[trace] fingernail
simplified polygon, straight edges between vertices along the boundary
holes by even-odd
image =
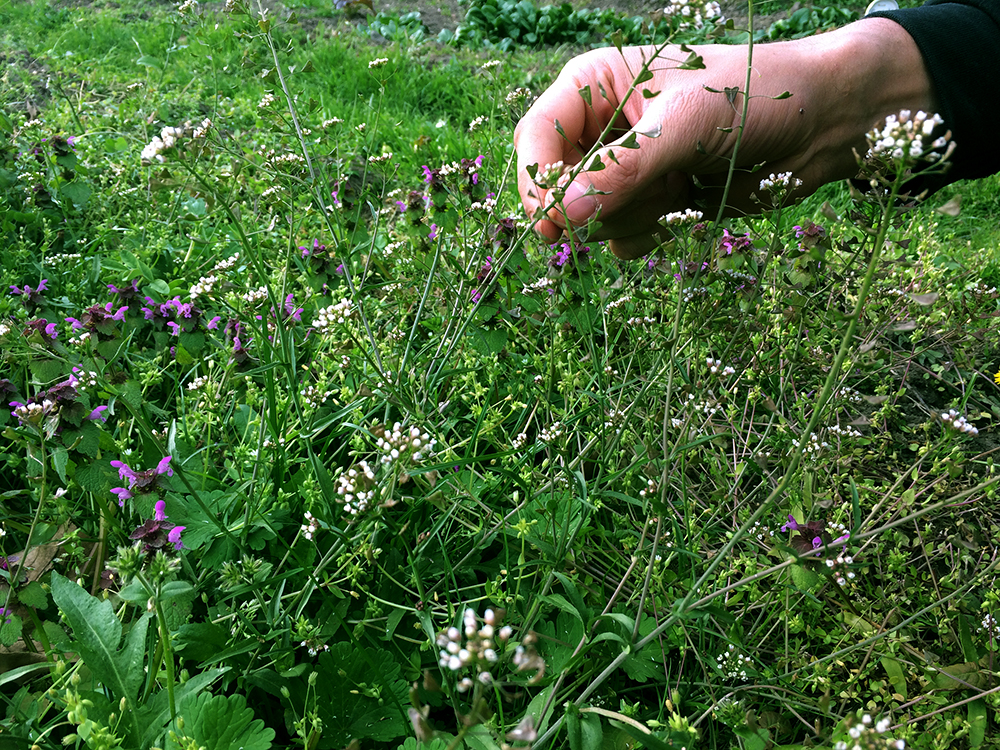
[[[583,185],[575,181],[567,187],[564,199],[565,212],[569,223],[573,225],[579,225],[586,224],[595,214],[599,207],[597,196],[592,193],[587,195],[588,191],[593,189],[590,185]]]

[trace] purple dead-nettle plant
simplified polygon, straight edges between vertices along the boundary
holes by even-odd
[[[127,480],[129,486],[114,488],[110,491],[118,497],[120,507],[124,507],[125,500],[131,499],[136,494],[145,494],[155,492],[160,486],[160,477],[164,475],[168,477],[173,476],[173,470],[170,464],[173,457],[167,455],[154,468],[136,472],[123,462],[116,460],[109,463],[118,470],[120,479]]]
[[[106,421],[108,417],[106,404],[94,407],[89,404],[89,399],[85,394],[86,384],[96,383],[96,377],[91,373],[84,373],[87,381],[82,381],[77,375],[78,368],[74,368],[67,379],[30,398],[24,403],[17,401],[8,402],[13,408],[11,413],[23,427],[44,427],[46,435],[51,436],[57,434],[67,427],[74,428],[78,427],[85,421]]]
[[[84,330],[92,334],[96,334],[99,340],[108,340],[114,338],[117,334],[116,323],[124,320],[126,312],[130,310],[128,306],[122,306],[115,310],[112,301],[102,305],[94,305],[84,311],[79,319],[72,317],[65,317],[66,322],[70,323],[74,332]]]
[[[146,521],[132,532],[129,536],[143,552],[150,556],[162,550],[171,551],[178,551],[184,548],[181,539],[181,534],[186,527],[176,525],[169,521],[165,509],[165,501],[159,500],[155,505],[153,518]]]
[[[23,336],[34,341],[47,344],[58,338],[58,332],[56,323],[49,323],[44,317],[27,322],[23,331]]]
[[[10,285],[11,294],[20,296],[23,304],[30,312],[38,303],[41,296],[41,293],[48,290],[47,283],[49,279],[42,279],[35,289],[28,285],[21,287],[14,285]]]

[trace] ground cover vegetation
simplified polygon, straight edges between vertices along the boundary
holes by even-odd
[[[835,185],[798,202],[794,175],[760,175],[768,212],[742,221],[681,213],[663,218],[672,238],[644,261],[621,263],[597,243],[544,243],[533,234],[513,188],[511,128],[572,50],[517,36],[452,31],[448,46],[428,40],[417,19],[358,8],[200,6],[189,0],[179,7],[156,3],[1,6],[0,229],[2,233],[0,515],[2,747],[23,748],[630,748],[982,748],[997,747],[996,421],[1000,416],[996,179],[952,187],[920,204],[900,195],[903,169],[940,168],[915,158],[923,129],[915,112],[873,135],[866,194]],[[673,13],[622,25],[637,39],[741,40],[746,33]],[[767,33],[801,34],[842,12],[821,8]],[[551,185],[563,172],[542,164],[534,179]],[[572,43],[614,44],[607,28]]]

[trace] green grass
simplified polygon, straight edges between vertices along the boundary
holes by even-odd
[[[378,47],[361,35],[310,22],[328,6],[302,5],[299,25],[223,13],[185,18],[161,3],[48,7],[40,2],[0,7],[3,49],[28,52],[46,72],[12,56],[0,81],[2,284],[46,291],[0,297],[0,385],[6,402],[35,403],[34,410],[0,409],[0,481],[5,620],[0,656],[5,736],[19,747],[345,748],[561,747],[833,748],[867,712],[866,742],[904,739],[908,748],[996,748],[995,632],[997,532],[994,453],[1000,416],[996,178],[951,186],[909,213],[859,201],[837,184],[781,212],[724,226],[753,244],[720,261],[717,236],[678,228],[675,241],[642,262],[622,263],[598,246],[561,256],[529,232],[513,187],[511,131],[524,105],[504,101],[515,86],[541,91],[572,51],[567,48],[497,52],[400,41]],[[192,124],[162,162],[142,163],[139,155],[164,128]],[[452,671],[450,640],[482,657]],[[814,247],[803,247],[793,226],[824,225]],[[973,436],[949,427],[951,408],[979,429]],[[814,536],[830,542],[850,530],[849,538],[812,557]],[[290,110],[274,70],[276,56],[295,106]],[[957,217],[934,211],[960,193]],[[213,123],[202,140],[191,132],[207,116]],[[27,99],[41,122],[28,127]]]

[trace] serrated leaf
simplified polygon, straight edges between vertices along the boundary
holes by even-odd
[[[262,720],[255,718],[253,710],[249,708],[243,695],[217,696],[203,693],[189,696],[179,702],[178,709],[180,715],[184,717],[183,735],[194,740],[197,747],[207,750],[270,750],[275,735],[274,730],[265,726]],[[171,750],[179,750],[180,744],[168,740],[167,747]]]
[[[48,595],[42,586],[38,581],[33,581],[26,586],[17,590],[17,599],[23,605],[37,609],[45,609],[48,605]]]
[[[111,601],[101,601],[91,596],[81,586],[53,571],[51,582],[52,598],[71,626],[75,640],[73,647],[98,681],[111,691],[116,700],[125,699],[133,717],[137,708],[137,692],[144,679],[144,646],[150,615],[144,615],[132,625],[123,649],[119,650],[123,626],[116,616]],[[137,735],[139,727],[136,723],[133,727]]]
[[[324,727],[320,748],[341,748],[353,739],[385,741],[400,737],[408,732],[409,721],[402,709],[402,702],[408,699],[408,686],[400,676],[400,665],[389,652],[381,649],[359,648],[347,642],[341,642],[319,656],[319,673],[329,677],[317,683],[317,708]]]
[[[2,625],[0,625],[0,645],[8,647],[12,646],[20,640],[22,634],[23,624],[21,618],[16,615],[10,615],[5,617]]]

